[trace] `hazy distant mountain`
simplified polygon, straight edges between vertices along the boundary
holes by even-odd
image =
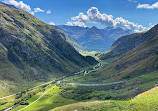
[[[62,30],[66,33],[68,34],[73,38],[81,45],[87,50],[90,51],[97,51],[104,52],[108,50],[111,46],[115,40],[124,35],[126,35],[131,33],[133,32],[129,30],[125,30],[119,27],[107,27],[104,29],[98,29],[98,28],[94,26],[90,28],[86,27],[72,26],[62,25],[58,25],[60,26],[53,26],[54,28]]]
[[[133,33],[131,30],[127,29],[126,30],[120,27],[114,27],[108,26],[110,27],[107,27],[103,29],[101,29],[102,32],[111,38],[115,39],[116,41],[119,37]]]
[[[102,33],[100,29],[99,29],[94,26],[90,28],[88,30],[82,34],[82,36],[79,36],[81,37],[77,39],[81,45],[87,49],[89,51],[99,51],[103,52],[109,49],[109,48],[113,42],[114,40],[110,38],[103,33]]]
[[[73,37],[73,38],[78,39],[81,35],[82,37],[82,34],[86,32],[89,28],[87,27],[71,26],[65,25],[60,25],[56,26],[53,26],[54,28],[62,30],[66,33]]]

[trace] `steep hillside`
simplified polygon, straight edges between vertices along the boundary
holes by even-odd
[[[110,49],[106,53],[101,55],[100,58],[102,60],[106,60],[108,59],[117,57],[117,58],[121,56],[127,52],[131,50],[137,46],[144,41],[141,40],[142,38],[142,34],[140,33],[134,33],[136,34],[132,34],[130,35],[124,36],[115,41]],[[139,41],[137,41],[138,39]],[[139,42],[140,40],[141,42]]]
[[[137,33],[125,36],[122,37],[115,41],[112,46],[107,53],[101,55],[100,58],[101,60],[105,60],[116,57],[118,58],[118,57],[122,56],[129,51],[133,49],[145,41],[147,41],[153,38],[158,35],[157,29],[158,31],[158,25],[156,25],[156,26],[149,30],[149,31],[141,33]]]
[[[62,30],[73,38],[81,45],[86,49],[89,51],[99,51],[104,52],[108,50],[111,46],[114,41],[120,37],[124,35],[130,34],[133,31],[127,30],[125,30],[119,27],[107,27],[104,29],[99,29],[95,27],[94,26],[90,28],[86,27],[70,26],[64,25],[60,25],[58,26],[53,26],[54,28]]]
[[[158,87],[156,87],[152,89],[139,95],[135,98],[131,100],[127,101],[112,101],[114,100],[108,101],[95,101],[87,102],[83,102],[67,105],[62,107],[56,108],[50,111],[75,111],[73,110],[80,111],[123,111],[121,110],[126,111],[157,111],[158,107],[158,103],[157,105],[158,99]]]
[[[112,71],[116,73],[114,74],[109,75],[108,74],[109,78],[125,79],[142,75],[158,70],[158,29],[158,25],[157,25],[150,30],[144,33],[134,34],[126,36],[123,37],[119,39],[114,43],[112,49],[111,47],[111,51],[104,55],[104,59],[114,58],[116,57],[120,57],[120,59],[119,59],[111,65],[107,67],[101,71],[99,72],[105,73],[103,74],[107,75],[107,72],[111,70]]]
[[[50,26],[39,20],[32,15],[23,11],[16,9],[10,8],[0,3],[0,79],[2,83],[0,84],[2,87],[6,87],[5,85],[6,81],[19,83],[18,82],[24,83],[23,79],[24,80],[34,81],[35,80],[40,81],[52,79],[49,77],[57,77],[74,72],[76,72],[82,68],[97,63],[94,58],[90,57],[84,57],[79,54],[69,43],[65,41],[65,35],[63,35]]]

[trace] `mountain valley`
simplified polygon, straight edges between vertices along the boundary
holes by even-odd
[[[22,2],[24,1],[6,0],[1,2],[0,3],[0,111],[157,111],[158,109],[158,29],[158,25],[152,26],[152,28],[144,28],[140,25],[124,20],[122,17],[114,19],[112,15],[102,14],[95,7],[91,7],[87,12],[87,15],[80,13],[79,16],[72,17],[70,22],[65,25],[55,25],[54,23],[48,24],[42,20],[38,19],[46,13],[45,18],[50,19],[51,13],[54,14],[54,19],[60,15],[55,16],[55,8],[60,6],[53,5],[54,11],[48,10],[43,10],[39,8],[30,9],[29,11],[25,10],[30,7]],[[97,28],[99,20],[101,25],[107,26],[104,28]],[[96,25],[91,27],[86,26],[89,23]],[[146,30],[133,30],[136,26],[140,29],[144,29]],[[137,2],[128,1],[134,3],[136,4]],[[63,15],[62,20],[66,17]]]

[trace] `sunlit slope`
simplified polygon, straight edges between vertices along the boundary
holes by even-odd
[[[123,111],[121,110],[126,111],[157,111],[158,109],[158,87],[156,87],[148,91],[138,95],[138,96],[131,100],[127,101],[116,101],[112,100],[106,101],[100,101],[84,102],[72,104],[65,106],[61,107],[51,110],[52,111],[76,111],[74,110],[79,111]]]

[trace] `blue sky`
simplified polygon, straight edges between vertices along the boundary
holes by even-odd
[[[87,11],[93,7],[97,8],[99,12],[99,14],[103,14],[112,15],[114,19],[118,17],[122,17],[122,18],[131,22],[135,24],[138,23],[138,24],[143,26],[144,27],[150,27],[149,24],[154,25],[158,23],[157,19],[158,17],[158,8],[156,7],[152,8],[145,5],[146,7],[137,8],[138,5],[141,4],[147,4],[150,6],[155,3],[158,2],[158,0],[5,0],[6,1],[5,2],[13,3],[9,1],[17,1],[15,2],[23,1],[23,3],[29,6],[30,6],[31,10],[34,11],[34,8],[39,8],[42,10],[36,10],[38,11],[34,13],[35,16],[40,19],[47,23],[53,22],[54,23],[57,25],[61,25],[65,24],[69,21],[70,22],[75,22],[71,18],[79,15],[79,13],[83,12],[83,15],[87,15]],[[89,27],[94,25],[98,27],[99,28],[103,28],[107,26],[107,23],[94,20],[91,21],[89,20],[85,21],[84,20],[84,24]],[[52,12],[49,14],[45,13],[49,10]],[[74,20],[77,21],[82,21],[83,23],[83,20],[79,19]]]

